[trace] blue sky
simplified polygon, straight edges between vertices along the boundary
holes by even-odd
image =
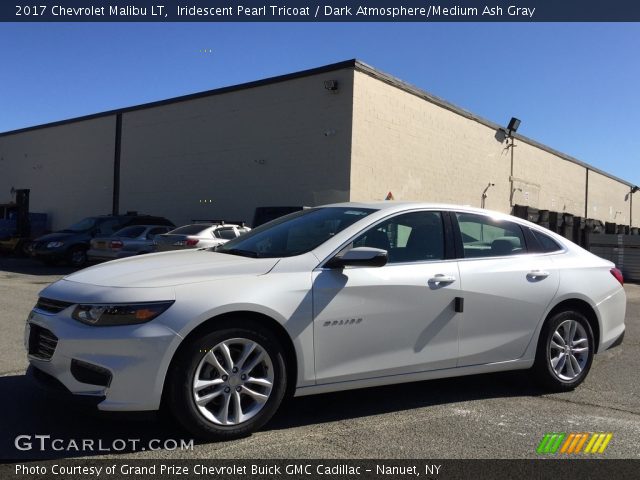
[[[0,132],[263,78],[356,58],[501,125],[514,115],[523,120],[519,132],[634,183],[640,183],[640,92],[640,24],[390,24],[241,24],[124,24],[0,24]]]

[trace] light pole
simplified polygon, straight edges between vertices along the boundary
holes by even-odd
[[[630,214],[629,225],[630,229],[632,228],[633,224],[633,218],[632,214],[633,212],[632,208],[633,194],[640,190],[640,187],[636,186],[632,186],[630,190],[629,198],[630,206]]]
[[[507,148],[510,149],[510,175],[509,177],[510,185],[509,201],[511,209],[514,205],[513,203],[514,187],[514,157],[515,139],[513,134],[515,134],[520,125],[521,121],[517,117],[512,117],[509,122],[508,126],[504,130],[507,143]]]

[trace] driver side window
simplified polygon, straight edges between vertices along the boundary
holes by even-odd
[[[444,232],[441,212],[422,211],[402,214],[382,222],[366,231],[354,240],[353,247],[370,247],[382,249],[388,252],[388,264],[397,263],[431,261],[444,259]]]

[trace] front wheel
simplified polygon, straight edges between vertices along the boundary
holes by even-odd
[[[538,382],[545,388],[559,392],[572,390],[584,381],[590,369],[595,349],[593,332],[587,319],[582,313],[572,310],[567,310],[556,314],[545,323],[540,335],[533,371]]]
[[[68,255],[68,262],[72,267],[77,268],[83,267],[87,261],[87,256],[86,249],[80,246],[72,248]]]
[[[209,440],[227,440],[248,435],[263,426],[277,410],[285,394],[287,381],[284,354],[277,337],[268,330],[256,324],[237,321],[236,326],[216,329],[190,341],[179,354],[169,373],[168,380],[168,406],[176,420],[197,437]]]

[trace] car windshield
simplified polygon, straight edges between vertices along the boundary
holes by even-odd
[[[113,236],[127,238],[135,238],[141,235],[145,231],[146,227],[144,226],[130,226],[132,227],[127,227],[120,230],[114,233]]]
[[[314,249],[341,231],[375,211],[371,209],[342,207],[322,207],[297,212],[272,221],[254,229],[247,233],[216,248],[217,252],[251,257],[272,258],[298,255]]]
[[[172,234],[193,235],[198,234],[206,229],[212,226],[208,224],[197,224],[193,225],[188,225],[177,228],[167,233]]]
[[[62,232],[84,232],[92,229],[95,227],[97,219],[92,217],[88,217],[72,225]]]

